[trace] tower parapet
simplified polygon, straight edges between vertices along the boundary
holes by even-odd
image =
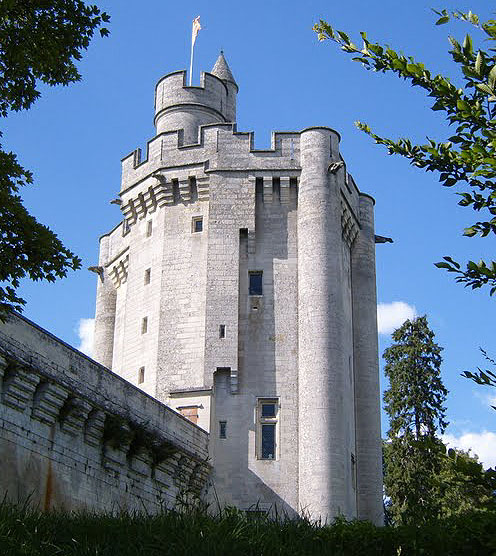
[[[213,123],[234,122],[236,117],[236,96],[238,88],[222,53],[221,53],[212,73],[201,72],[200,86],[187,86],[186,71],[182,70],[168,74],[160,79],[156,86],[155,93],[155,116],[154,121],[158,135],[159,133],[180,129],[184,130],[183,140],[185,144],[198,143],[199,126]]]

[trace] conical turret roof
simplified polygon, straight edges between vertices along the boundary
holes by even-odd
[[[225,58],[222,50],[221,50],[217,60],[211,72],[212,74],[221,79],[233,83],[237,88],[237,84],[233,75]]]

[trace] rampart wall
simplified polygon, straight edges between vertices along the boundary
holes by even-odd
[[[208,463],[208,434],[169,408],[21,316],[13,314],[0,327],[0,495],[21,503],[27,500],[41,509],[63,508],[68,510],[85,508],[98,511],[143,510],[153,512],[198,498],[206,482],[210,467]]]

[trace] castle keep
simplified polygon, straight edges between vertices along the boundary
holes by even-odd
[[[123,223],[101,238],[96,313],[94,359],[209,432],[211,480],[220,503],[247,509],[277,507],[292,515],[303,510],[312,517],[327,519],[339,514],[382,522],[382,485],[376,309],[373,199],[358,190],[339,152],[339,133],[327,127],[311,127],[298,132],[274,132],[270,150],[254,150],[253,134],[236,130],[236,101],[238,87],[222,52],[211,73],[202,73],[200,86],[186,86],[186,71],[165,75],[155,87],[155,136],[148,144],[144,161],[138,149],[122,160],[122,183],[118,202],[123,214]]]

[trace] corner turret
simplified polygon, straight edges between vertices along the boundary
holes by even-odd
[[[236,112],[237,94],[239,90],[238,86],[226,60],[223,51],[221,50],[217,60],[211,72],[225,83],[228,89],[227,110],[228,122],[236,122]]]

